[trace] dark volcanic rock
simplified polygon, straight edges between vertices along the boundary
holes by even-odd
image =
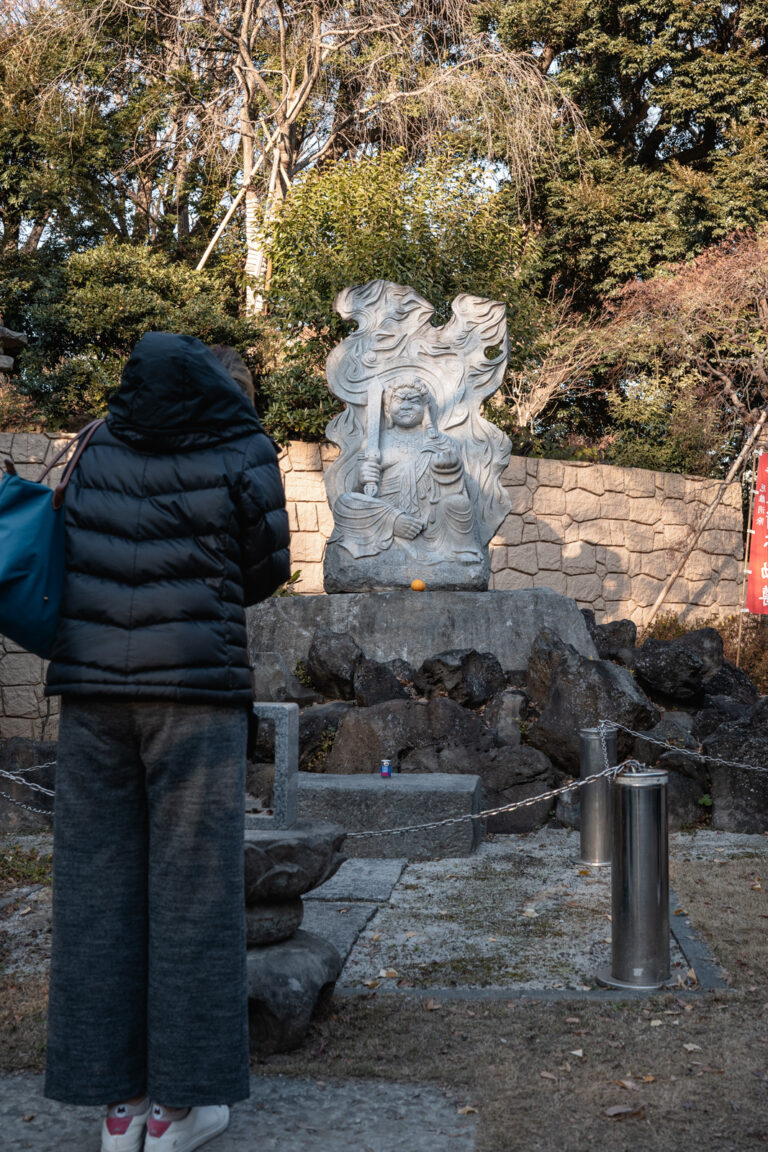
[[[358,706],[367,707],[394,699],[404,699],[409,697],[409,693],[402,682],[386,664],[363,657],[356,666],[353,681],[354,696]]]
[[[724,724],[702,742],[705,755],[754,766],[756,770],[709,762],[708,769],[711,778],[712,814],[713,827],[720,830],[749,833],[758,833],[768,829],[768,697],[763,697],[744,718]]]
[[[339,825],[318,821],[300,820],[291,829],[248,829],[245,834],[244,856],[245,894],[246,906],[265,902],[293,900],[321,884],[336,872],[346,858],[340,851],[346,833]]]
[[[669,642],[649,639],[634,654],[633,668],[640,683],[650,692],[675,700],[690,700],[701,692],[706,666],[704,658],[693,648],[684,645],[678,640]]]
[[[555,803],[554,799],[549,798],[529,804],[511,811],[487,817],[486,826],[489,833],[527,833],[541,826],[550,816],[554,809]],[[497,807],[532,799],[550,790],[553,781],[543,780],[510,786],[495,795],[489,807]]]
[[[457,649],[444,652],[424,662],[419,670],[417,682],[425,694],[430,696],[443,692],[458,703],[468,707],[479,707],[506,686],[506,680],[498,659],[492,653],[480,653],[472,649]]]
[[[253,697],[255,701],[294,702],[302,706],[318,702],[322,697],[312,689],[300,683],[294,674],[289,672],[281,655],[274,652],[259,652],[253,656],[251,666]]]
[[[536,749],[524,745],[495,747],[485,751],[457,746],[437,750],[433,747],[414,750],[402,759],[402,772],[456,772],[481,776],[485,795],[485,808],[500,807],[541,794],[552,788],[557,778],[548,757]],[[487,827],[488,832],[527,832],[538,826],[548,817],[554,806],[554,800],[548,800],[507,813],[502,813],[488,818]]]
[[[334,946],[316,935],[300,930],[289,939],[277,944],[248,948],[247,959],[248,1002],[250,1043],[252,1054],[262,1057],[273,1053],[290,1051],[300,1044],[306,1035],[313,1015],[328,1006],[342,966],[341,957]]]
[[[367,708],[351,709],[343,718],[326,764],[326,772],[346,774],[375,771],[382,758],[390,759],[394,771],[400,767],[402,758],[413,749],[433,748],[439,750],[452,746],[462,746],[484,750],[492,746],[494,737],[481,718],[444,696],[426,702],[417,700],[396,700]]]
[[[303,901],[298,897],[291,900],[250,905],[246,907],[246,938],[248,946],[273,944],[290,938],[300,927],[303,917]]]
[[[715,628],[708,627],[693,631],[682,636],[672,643],[696,653],[702,661],[704,679],[711,677],[720,670],[723,664],[723,641],[719,632]]]
[[[634,741],[633,756],[642,763],[650,767],[659,765],[669,771],[681,774],[697,782],[700,787],[699,795],[706,791],[703,762],[696,756],[686,755],[687,751],[695,752],[698,748],[698,743],[686,729],[675,721],[668,713],[656,725]],[[671,744],[682,750],[680,752],[665,749],[662,744]]]
[[[353,683],[355,670],[363,654],[353,638],[347,633],[336,632],[325,628],[319,628],[313,635],[307,659],[307,670],[314,686],[328,698],[352,699],[354,695]]]
[[[668,825],[670,831],[679,831],[682,827],[696,824],[701,818],[705,810],[700,802],[706,791],[704,786],[688,776],[670,770],[668,777]]]
[[[723,661],[722,666],[712,675],[705,678],[704,689],[708,696],[726,696],[749,706],[753,705],[759,698],[759,691],[746,672],[727,661]]]
[[[521,739],[520,724],[527,714],[527,698],[524,693],[516,689],[506,688],[491,699],[486,707],[484,714],[485,723],[493,732],[498,745],[518,745]]]
[[[299,714],[299,768],[303,771],[325,771],[324,760],[330,751],[330,746],[344,716],[353,705],[340,701],[334,701],[303,709]]]
[[[529,696],[540,711],[539,719],[533,724],[528,737],[529,742],[550,756],[557,766],[574,775],[579,773],[579,729],[587,727],[595,727],[601,719],[613,720],[637,731],[648,728],[658,721],[659,714],[626,669],[604,660],[588,660],[558,638],[542,632],[534,643],[528,670],[527,688]],[[618,731],[619,755],[625,755],[631,738]]]
[[[712,734],[723,724],[742,719],[749,713],[753,704],[746,703],[726,695],[712,695],[706,694],[702,702],[703,706],[696,714],[692,731],[694,738],[700,742]]]
[[[631,666],[637,637],[637,627],[633,621],[624,619],[600,624],[595,623],[594,611],[587,609],[581,610],[600,659],[607,659]]]

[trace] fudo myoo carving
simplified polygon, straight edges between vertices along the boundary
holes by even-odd
[[[334,306],[343,317],[357,321],[359,327],[330,353],[326,366],[329,389],[347,405],[329,424],[325,434],[342,452],[326,474],[326,488],[335,523],[325,555],[325,591],[338,592],[410,587],[414,580],[423,580],[429,589],[486,589],[489,577],[488,543],[510,508],[499,478],[511,455],[508,438],[481,415],[481,405],[500,387],[509,355],[504,304],[466,295],[455,298],[452,319],[442,327],[432,325],[433,308],[412,289],[380,280],[340,292]]]

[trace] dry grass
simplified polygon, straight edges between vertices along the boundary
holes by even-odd
[[[768,1000],[768,878],[765,855],[717,861],[687,862],[672,862],[670,869],[671,882],[696,928],[705,939],[727,973],[734,987],[755,992],[762,988]]]
[[[709,938],[715,952],[732,975],[734,990],[685,999],[670,995],[625,1002],[564,1001],[444,1002],[429,1010],[421,1000],[381,995],[336,999],[331,1017],[315,1025],[301,1050],[255,1064],[256,1073],[308,1076],[322,1079],[358,1077],[380,1079],[385,1094],[387,1081],[425,1081],[450,1088],[459,1105],[478,1109],[478,1152],[579,1152],[608,1146],[612,1152],[745,1152],[768,1145],[766,1052],[768,1047],[768,953],[764,941],[768,907],[764,888],[753,888],[766,857],[746,857],[715,862],[676,862],[672,880],[695,925]],[[46,980],[0,981],[0,1073],[43,1068],[45,1040]],[[607,1107],[631,1104],[639,1114],[616,1120],[605,1114]]]
[[[41,1071],[44,1063],[48,993],[48,977],[38,976],[22,980],[0,979],[0,1074],[27,1071]]]
[[[395,1080],[431,1081],[451,1088],[460,1104],[478,1108],[478,1152],[574,1152],[607,1146],[613,1151],[651,1149],[660,1152],[740,1152],[763,1147],[768,1140],[768,1121],[764,1104],[766,1088],[765,1047],[768,1037],[768,1006],[760,999],[736,992],[703,997],[685,1006],[672,996],[622,1004],[558,1002],[449,1003],[429,1012],[422,1002],[378,997],[337,1001],[335,1017],[316,1028],[310,1042],[299,1053],[267,1059],[256,1071],[327,1078],[356,1076]],[[605,1109],[618,1104],[644,1105],[641,1115],[617,1121],[606,1115]]]

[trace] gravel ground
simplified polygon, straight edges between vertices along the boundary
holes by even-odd
[[[524,837],[505,836],[489,840],[473,857],[408,864],[392,894],[359,937],[341,976],[343,985],[375,987],[387,980],[418,988],[512,986],[522,990],[584,990],[594,987],[596,973],[610,964],[610,870],[591,868],[572,863],[579,855],[579,834],[552,828]],[[673,940],[671,958],[673,983],[686,983],[687,964]]]

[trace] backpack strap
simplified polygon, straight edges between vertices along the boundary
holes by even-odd
[[[53,507],[58,510],[63,504],[66,488],[73,472],[82,454],[96,431],[105,421],[100,418],[90,423],[80,430],[74,438],[61,449],[38,477],[38,482],[42,482],[49,473],[75,444],[75,450],[67,464],[61,480],[54,490],[53,495]]]

